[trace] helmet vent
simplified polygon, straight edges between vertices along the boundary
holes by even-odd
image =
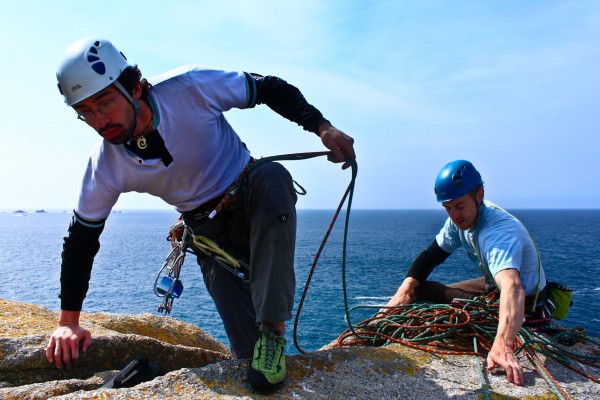
[[[462,177],[463,172],[465,168],[463,166],[460,168],[453,174],[452,179],[455,183],[456,187],[459,189],[461,189],[464,185]]]
[[[94,46],[89,48],[89,52],[95,54],[93,55],[88,54],[87,59],[87,61],[92,65],[90,65],[93,70],[100,75],[104,75],[106,72],[106,67],[105,65],[100,59],[97,55],[98,53],[97,46],[101,45],[100,44],[99,42],[95,42],[95,48]]]
[[[105,74],[106,70],[106,68],[103,62],[96,62],[91,65],[92,69],[96,72],[101,75]]]

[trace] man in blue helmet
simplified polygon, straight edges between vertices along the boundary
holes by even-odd
[[[523,369],[514,353],[514,341],[524,320],[525,311],[541,306],[546,280],[537,249],[527,230],[520,221],[506,211],[484,199],[483,179],[470,161],[458,160],[445,165],[436,178],[435,191],[438,202],[442,203],[449,217],[431,245],[415,259],[402,284],[387,305],[391,307],[423,300],[438,303],[449,303],[455,298],[471,299],[488,293],[496,287],[500,290],[499,324],[496,337],[487,358],[488,370],[500,365],[505,370],[508,380],[518,385],[524,385]],[[482,277],[448,285],[426,280],[433,269],[442,263],[459,247],[463,247],[472,263],[476,266]]]
[[[134,191],[158,196],[181,212],[184,221],[194,234],[220,240],[236,257],[247,261],[249,282],[231,273],[209,257],[197,252],[206,286],[223,321],[235,357],[250,358],[248,377],[253,387],[269,391],[283,382],[286,374],[284,350],[285,321],[291,318],[295,285],[293,265],[296,227],[296,195],[290,174],[279,163],[263,163],[246,175],[243,193],[234,209],[220,211],[215,218],[208,217],[241,173],[253,160],[247,147],[225,118],[224,113],[232,108],[246,109],[265,104],[284,117],[319,136],[324,146],[331,151],[327,159],[349,166],[345,157],[354,157],[353,139],[331,125],[316,108],[307,102],[299,90],[280,78],[242,72],[224,71],[192,65],[181,67],[148,81],[107,39],[83,38],[68,47],[57,73],[58,86],[68,106],[72,107],[79,118],[101,136],[90,157],[71,224],[63,246],[61,272],[61,310],[58,327],[50,338],[46,352],[48,360],[58,367],[69,367],[78,361],[81,342],[84,353],[91,343],[91,333],[79,325],[80,312],[87,292],[94,258],[100,247],[99,238],[105,222],[121,193]]]

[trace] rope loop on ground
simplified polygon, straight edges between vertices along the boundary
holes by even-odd
[[[497,291],[474,300],[456,299],[449,305],[420,302],[396,307],[358,306],[351,308],[349,312],[359,309],[370,308],[379,309],[373,316],[349,328],[339,336],[337,342],[337,346],[385,346],[395,343],[436,354],[457,355],[473,355],[485,358],[490,350],[497,332],[499,307]],[[523,325],[515,342],[515,355],[523,352],[536,370],[547,382],[554,392],[562,399],[570,398],[546,368],[541,360],[540,356],[556,361],[571,370],[599,384],[600,379],[577,367],[578,363],[588,365],[600,373],[600,343],[585,336],[581,328],[566,329],[553,321],[537,326]],[[588,355],[571,349],[576,343],[585,343],[595,347]],[[488,390],[482,386],[482,392]]]

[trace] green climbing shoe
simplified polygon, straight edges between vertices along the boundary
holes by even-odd
[[[261,330],[259,339],[255,345],[253,357],[248,370],[248,378],[252,387],[260,391],[271,391],[280,385],[285,380],[286,371],[284,349],[286,341],[278,330]]]

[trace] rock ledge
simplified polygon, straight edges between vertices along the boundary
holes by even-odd
[[[50,333],[54,330],[58,314],[42,307],[0,300],[0,399],[183,399],[238,399],[263,398],[261,394],[253,392],[246,380],[247,360],[232,360],[226,347],[196,327],[169,317],[148,315],[82,314],[82,324],[92,331],[94,342],[77,367],[69,371],[58,370],[46,361],[44,349]],[[526,384],[522,388],[508,383],[502,371],[487,372],[481,368],[485,361],[473,357],[436,355],[396,345],[383,348],[338,348],[328,346],[319,351],[303,355],[287,356],[288,377],[284,385],[274,396],[278,398],[326,399],[371,399],[394,398],[431,399],[482,399],[482,376],[491,398],[558,398],[527,360],[523,360]],[[128,361],[141,354],[159,362],[168,374],[130,389],[97,389]],[[574,399],[600,399],[600,385],[550,360],[544,360],[545,366],[563,389]],[[600,372],[586,366],[578,366],[597,378]],[[596,351],[600,349],[573,348],[577,351]]]

